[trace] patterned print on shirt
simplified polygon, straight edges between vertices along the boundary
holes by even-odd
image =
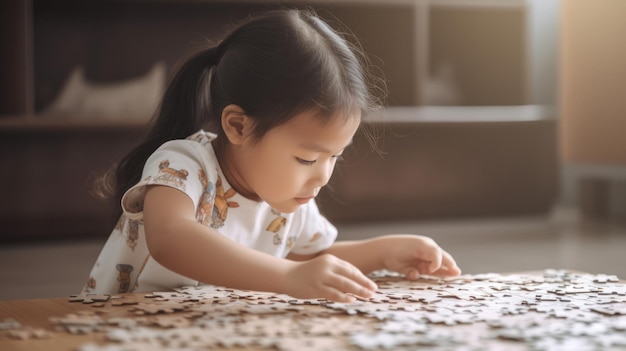
[[[295,246],[295,242],[296,236],[292,236],[288,237],[286,246],[288,250],[290,250]]]
[[[317,232],[308,240],[309,244],[305,245],[303,248],[305,249],[311,247],[311,245],[321,238],[322,236],[323,235],[319,232]]]
[[[240,205],[236,202],[228,200],[237,194],[235,190],[232,188],[225,192],[224,189],[221,177],[219,175],[216,184],[216,193],[214,203],[214,209],[212,215],[212,222],[211,227],[216,228],[221,228],[226,220],[229,208],[238,208]]]
[[[159,163],[159,171],[160,175],[153,180],[156,182],[158,181],[185,190],[185,182],[189,173],[184,169],[177,170],[179,169],[169,168],[170,164],[169,160],[164,160]]]
[[[140,221],[129,219],[128,222],[126,236],[126,240],[127,246],[131,248],[134,252],[135,247],[137,246],[137,242],[139,238],[139,227]]]
[[[97,283],[94,277],[90,276],[85,284],[84,290],[86,291],[90,291],[96,288]]]
[[[267,227],[266,230],[273,233],[273,241],[274,245],[278,246],[282,243],[282,239],[279,232],[287,223],[287,218],[283,217],[281,213],[273,209],[272,208],[271,212],[278,217],[273,219]]]
[[[206,225],[208,225],[211,219],[211,215],[213,211],[214,201],[216,193],[216,189],[215,184],[207,180],[206,174],[203,170],[199,170],[198,175],[201,183],[203,187],[204,191],[200,199],[196,215],[196,218],[199,223]]]
[[[117,278],[119,285],[118,293],[126,293],[130,291],[130,274],[134,269],[132,265],[126,264],[117,264],[116,269],[119,273]]]

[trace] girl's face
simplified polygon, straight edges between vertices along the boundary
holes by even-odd
[[[234,158],[229,164],[229,172],[234,178],[231,184],[242,195],[267,202],[272,208],[284,213],[294,212],[299,206],[312,200],[329,180],[337,162],[346,147],[350,145],[360,123],[360,114],[356,114],[347,119],[340,118],[323,125],[313,111],[307,111],[299,114],[286,123],[272,129],[257,143],[245,143],[232,154]]]

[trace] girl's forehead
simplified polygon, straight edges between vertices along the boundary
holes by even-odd
[[[299,113],[289,121],[294,121],[294,124],[310,125],[316,127],[325,129],[326,128],[349,128],[355,125],[359,126],[361,119],[361,115],[360,111],[349,112],[349,113],[342,110],[331,113],[326,113],[314,110],[310,110]]]
[[[276,128],[278,133],[293,140],[293,142],[311,149],[317,148],[321,151],[327,151],[334,152],[345,147],[350,144],[355,133],[360,123],[360,114],[348,116],[330,116],[324,117],[315,112],[307,111],[297,115],[282,125]]]
[[[356,129],[359,125],[361,121],[360,114],[353,114],[349,115],[341,114],[322,115],[317,112],[310,112],[304,112],[299,114],[290,120],[292,126],[306,129],[310,129],[311,132],[325,132],[331,130],[347,130]]]

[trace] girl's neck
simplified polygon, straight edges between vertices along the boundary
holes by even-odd
[[[237,171],[235,166],[232,161],[232,156],[228,157],[230,151],[225,142],[218,137],[211,142],[219,165],[226,180],[235,191],[242,196],[250,200],[258,202],[262,201],[256,193],[249,191],[245,185],[245,182],[241,176]],[[222,139],[227,137],[223,136]]]

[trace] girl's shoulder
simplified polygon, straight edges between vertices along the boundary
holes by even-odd
[[[164,143],[157,149],[153,155],[165,152],[183,153],[189,155],[190,152],[201,152],[199,153],[214,155],[214,151],[211,142],[218,136],[215,134],[201,130],[183,139],[177,139],[168,141]]]
[[[217,136],[216,134],[202,130],[200,130],[195,133],[187,137],[185,140],[193,141],[201,144],[202,145],[210,144],[210,142],[214,140]]]
[[[215,134],[201,130],[184,139],[171,140],[163,144],[148,158],[144,172],[147,167],[152,165],[153,172],[162,173],[168,171],[171,167],[185,168],[188,174],[192,169],[196,170],[198,169],[202,170],[206,173],[211,173],[211,178],[216,178],[220,168],[211,141],[217,138]],[[154,167],[155,163],[159,167]]]
[[[169,141],[160,146],[145,162],[140,181],[126,192],[122,200],[125,213],[138,213],[142,211],[145,192],[145,187],[149,185],[160,185],[175,188],[188,195],[197,207],[204,193],[210,188],[211,183],[214,189],[222,172],[210,142],[216,137],[212,134],[200,131],[185,139],[178,139]]]

